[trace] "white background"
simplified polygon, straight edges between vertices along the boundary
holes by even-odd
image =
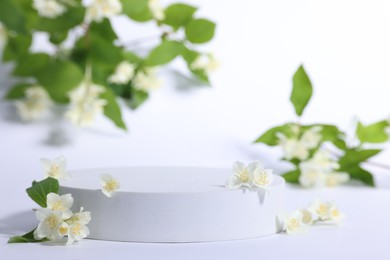
[[[349,217],[345,227],[316,229],[308,235],[296,237],[277,236],[261,239],[223,243],[174,245],[114,243],[110,242],[84,241],[74,248],[66,248],[37,245],[4,246],[8,236],[26,231],[35,224],[33,215],[26,212],[34,206],[23,191],[33,180],[43,178],[38,160],[42,157],[67,156],[69,169],[137,165],[174,165],[229,167],[234,160],[250,161],[258,158],[279,172],[287,166],[278,163],[279,151],[250,143],[271,126],[296,119],[289,101],[292,74],[302,62],[314,84],[314,95],[302,119],[304,123],[325,122],[339,125],[346,130],[350,130],[357,115],[365,124],[389,117],[390,55],[390,2],[375,0],[367,1],[332,0],[216,1],[196,0],[188,2],[200,7],[198,14],[213,20],[218,24],[215,40],[203,48],[212,50],[221,62],[221,67],[212,77],[212,87],[190,88],[195,84],[169,71],[161,72],[165,82],[162,88],[153,93],[148,101],[136,111],[122,110],[129,129],[128,134],[118,130],[103,117],[91,129],[75,129],[63,122],[27,124],[17,121],[11,104],[2,102],[0,106],[0,203],[0,259],[5,252],[6,258],[27,253],[35,257],[45,254],[65,259],[81,259],[93,255],[133,256],[137,259],[153,256],[182,259],[188,252],[194,258],[208,255],[213,259],[221,255],[231,258],[245,256],[250,259],[260,256],[285,256],[290,252],[300,252],[299,259],[325,258],[352,259],[365,259],[374,252],[377,259],[389,259],[384,241],[389,241],[389,193],[388,189],[347,188],[319,191],[289,189],[289,209],[304,206],[320,193],[325,199],[333,199],[348,211]],[[121,18],[114,22],[124,42],[156,34],[153,24],[129,24]],[[388,186],[389,172],[373,168],[380,186]],[[1,65],[1,92],[11,83],[7,73],[9,67]],[[389,152],[384,152],[374,160],[389,164]],[[40,39],[33,44],[35,49],[48,49],[47,45]],[[181,69],[183,64],[179,59],[171,66]],[[375,199],[376,203],[365,204]]]

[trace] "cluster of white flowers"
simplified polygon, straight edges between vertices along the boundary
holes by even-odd
[[[53,160],[46,158],[42,158],[41,161],[42,166],[45,177],[50,177],[58,180],[70,178],[66,170],[66,160],[64,156],[59,156],[59,157],[52,159]]]
[[[321,135],[322,127],[316,126],[305,131],[299,139],[296,137],[291,138],[287,138],[284,134],[280,133],[280,132],[276,134],[279,139],[279,141],[284,153],[284,157],[288,160],[294,159],[296,158],[300,160],[304,160],[308,158],[310,149],[316,148],[319,144],[321,140],[322,136]]]
[[[108,80],[110,83],[121,84],[126,84],[133,78],[135,71],[136,67],[135,65],[131,63],[126,61],[123,61],[117,65],[113,74],[109,76]]]
[[[120,184],[118,180],[113,177],[112,175],[108,174],[104,174],[100,176],[101,185],[102,187],[101,189],[105,196],[106,195],[108,197],[112,197],[116,191],[120,188]]]
[[[299,179],[299,183],[304,187],[315,187],[332,186],[336,186],[342,184],[350,180],[349,174],[335,171],[341,166],[331,157],[331,155],[328,151],[318,150],[311,159],[304,161],[299,164],[299,168],[301,172]]]
[[[308,187],[336,186],[349,181],[349,174],[335,171],[340,167],[339,165],[329,152],[322,150],[317,150],[312,157],[313,158],[308,159],[312,152],[319,147],[322,137],[321,132],[323,128],[320,126],[315,126],[308,129],[300,136],[300,127],[292,124],[291,129],[294,135],[294,136],[290,138],[281,133],[276,133],[283,151],[285,159],[290,160],[297,159],[301,161],[299,164],[299,169],[301,173],[299,178],[299,182],[303,187]]]
[[[122,4],[120,0],[94,0],[87,6],[86,17],[86,21],[89,22],[95,21],[98,22],[102,21],[105,18],[110,18],[119,14],[122,12]]]
[[[210,73],[215,71],[219,68],[220,64],[220,62],[219,61],[215,59],[214,55],[210,53],[211,54],[200,55],[191,63],[190,68],[190,69],[195,70],[202,70],[206,72],[206,73]]]
[[[67,1],[51,0],[33,0],[33,8],[37,11],[40,16],[49,18],[53,18],[57,17],[61,15],[67,11],[67,7],[63,3]]]
[[[161,86],[162,82],[158,77],[157,79],[156,70],[153,68],[147,68],[142,71],[137,72],[133,80],[133,86],[135,89],[142,90],[148,92],[148,91],[157,89]]]
[[[60,195],[53,193],[49,193],[47,196],[47,207],[38,209],[36,212],[36,217],[40,222],[38,226],[34,231],[34,237],[36,240],[47,239],[56,242],[62,242],[67,237],[67,245],[70,245],[88,236],[90,231],[86,225],[90,222],[91,218],[90,212],[84,211],[82,207],[79,212],[73,214],[70,209],[73,204],[73,198],[70,194]]]
[[[161,21],[165,19],[165,15],[164,10],[161,6],[159,1],[157,0],[149,0],[148,2],[148,6],[152,14],[153,18],[159,21]]]
[[[247,167],[243,162],[235,161],[232,168],[233,174],[227,179],[225,187],[235,189],[243,187],[250,188],[267,190],[274,180],[273,171],[272,169],[265,169],[260,161],[256,161],[249,163]]]
[[[52,103],[52,102],[48,94],[44,88],[40,86],[33,86],[28,88],[25,92],[25,97],[21,100],[16,101],[15,104],[19,115],[23,121],[30,121],[39,119],[43,117],[48,111]]]
[[[330,223],[339,224],[344,220],[345,216],[335,205],[334,203],[328,202],[322,202],[318,200],[315,200],[305,209],[296,210],[287,216],[283,218],[283,230],[288,234],[293,234],[306,233],[308,230],[308,226],[315,224],[313,223],[321,222],[325,221]]]
[[[103,107],[108,103],[103,99],[99,99],[99,95],[105,91],[104,87],[93,83],[87,80],[81,83],[78,87],[69,93],[70,103],[70,109],[65,113],[65,117],[69,120],[74,124],[79,126],[84,127],[92,124],[97,116],[103,113]]]

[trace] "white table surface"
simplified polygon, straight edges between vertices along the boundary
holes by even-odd
[[[96,126],[89,129],[79,130],[61,122],[44,122],[25,124],[17,120],[10,103],[0,102],[0,259],[170,259],[390,259],[390,177],[390,172],[370,167],[376,176],[378,188],[358,187],[346,187],[318,190],[287,188],[287,210],[304,207],[314,199],[333,200],[348,216],[341,227],[327,226],[312,227],[307,235],[289,236],[281,234],[250,240],[208,243],[166,244],[127,243],[86,240],[72,247],[35,244],[6,245],[10,236],[30,231],[37,223],[31,210],[35,206],[24,191],[34,179],[43,179],[38,158],[65,155],[69,169],[124,166],[198,166],[229,167],[234,160],[250,161],[259,159],[278,172],[285,170],[287,166],[277,161],[281,151],[250,143],[265,129],[295,118],[292,108],[288,101],[291,84],[291,75],[300,62],[304,62],[315,86],[314,96],[303,118],[303,123],[324,122],[337,124],[346,129],[356,114],[367,123],[387,117],[390,79],[390,38],[389,34],[390,8],[388,1],[320,0],[288,0],[266,1],[243,0],[238,7],[237,1],[225,1],[222,7],[220,1],[194,0],[189,2],[201,7],[200,15],[214,18],[219,25],[215,41],[210,46],[222,62],[221,68],[212,78],[213,88],[182,88],[194,84],[182,77],[177,85],[168,72],[163,73],[166,83],[136,113],[125,109],[124,116],[130,130],[128,134],[115,129],[106,119],[99,119]],[[10,84],[6,66],[0,68],[0,93]],[[146,25],[137,30],[134,25],[134,35],[150,36],[151,26]],[[379,162],[389,164],[390,152],[386,151],[374,159]],[[119,19],[116,24],[120,31],[123,20]],[[34,47],[45,48],[38,40]],[[174,66],[181,68],[182,64],[178,61]]]

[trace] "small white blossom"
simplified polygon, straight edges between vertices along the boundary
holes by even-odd
[[[133,78],[135,70],[135,65],[126,61],[123,61],[116,67],[114,72],[108,79],[108,80],[110,83],[121,84],[126,84]]]
[[[120,184],[118,180],[116,180],[112,175],[106,174],[104,174],[100,176],[101,185],[102,187],[101,189],[104,194],[108,197],[112,197],[116,191],[120,188]]]
[[[90,222],[91,218],[91,216],[90,212],[84,212],[82,207],[80,210],[80,212],[76,213],[70,218],[66,221],[67,225],[68,225],[67,234],[68,238],[67,245],[69,245],[73,243],[81,240],[89,235],[89,230],[87,226],[86,225]]]
[[[43,117],[48,111],[52,103],[49,96],[44,88],[40,86],[33,86],[28,88],[25,92],[25,97],[21,100],[16,101],[15,103],[18,113],[23,121],[31,121],[39,119]]]
[[[305,223],[303,221],[303,216],[301,211],[300,210],[296,210],[286,217],[285,222],[285,230],[287,234],[297,234],[306,233],[307,231],[307,227]]]
[[[159,88],[161,84],[161,80],[156,77],[156,73],[155,69],[151,68],[149,68],[143,71],[139,71],[135,76],[133,81],[133,85],[135,89],[142,90],[148,92],[149,90],[153,90]]]
[[[47,208],[54,211],[58,211],[62,212],[62,217],[65,219],[70,218],[72,215],[72,211],[69,209],[72,207],[73,203],[73,198],[71,194],[66,194],[61,196],[57,194],[53,193],[49,193],[47,196]]]
[[[300,163],[299,167],[301,172],[301,173],[299,177],[299,183],[304,187],[322,187],[325,185],[326,177],[326,173],[319,167],[315,164],[311,163],[304,163]]]
[[[91,4],[87,7],[86,16],[86,21],[89,22],[94,21],[99,22],[103,20],[105,18],[110,18],[121,13],[122,11],[122,3],[118,0],[93,0]]]
[[[43,170],[46,177],[50,177],[54,178],[58,180],[65,179],[69,177],[66,171],[66,161],[65,157],[61,156],[52,160],[45,158],[40,159],[42,166]]]
[[[318,150],[310,160],[306,161],[306,162],[315,164],[319,167],[325,172],[329,173],[332,172],[340,167],[340,165],[332,158],[330,153],[324,150]]]
[[[318,146],[322,138],[321,132],[323,128],[320,126],[314,126],[304,132],[300,140],[308,149],[312,149]]]
[[[246,167],[244,163],[237,161],[233,163],[232,170],[233,174],[227,179],[226,186],[228,188],[234,189],[242,187],[251,187],[252,182],[253,178],[253,172],[255,168],[259,165],[258,161],[251,163],[247,166]]]
[[[36,217],[40,222],[37,228],[35,229],[34,234],[34,238],[38,240],[40,240],[46,238],[52,241],[59,241],[63,236],[64,235],[60,234],[59,229],[62,225],[64,221],[63,214],[61,211],[54,211],[50,209],[46,208],[41,208],[36,211]]]
[[[315,220],[322,221],[329,221],[334,222],[338,225],[345,217],[344,213],[343,213],[331,202],[323,202],[319,200],[315,200],[309,205],[308,210],[309,211],[315,216]]]
[[[302,142],[301,141],[294,138],[287,138],[284,134],[280,133],[276,134],[279,140],[281,146],[284,153],[284,157],[288,160],[290,160],[296,158],[300,160],[304,160],[308,158],[309,154],[309,151],[306,145]]]
[[[332,172],[334,173],[329,173],[326,177],[326,185],[330,187],[338,186],[347,182],[351,179],[350,178],[349,174],[341,172]]]
[[[331,214],[331,210],[333,206],[334,205],[328,202],[323,202],[319,200],[315,200],[309,205],[308,210],[314,215],[316,220],[318,220],[325,221],[330,219]]]
[[[273,171],[272,169],[264,169],[262,165],[259,163],[258,165],[253,171],[252,185],[255,187],[263,189],[268,189],[269,185],[272,184],[273,180],[274,180]]]
[[[202,70],[208,73],[214,72],[215,71],[219,68],[220,64],[218,60],[216,60],[213,54],[209,54],[205,55],[200,55],[191,63],[190,68],[193,70]]]
[[[314,218],[313,220],[313,216],[311,212],[305,209],[301,209],[300,211],[302,215],[302,220],[305,225],[309,225],[313,224]]]
[[[65,113],[65,117],[74,124],[83,127],[91,125],[95,120],[97,116],[103,113],[103,107],[108,103],[103,99],[99,99],[99,95],[105,91],[105,87],[91,83],[93,82],[84,81],[75,89],[69,93],[70,101],[70,109]]]
[[[37,10],[39,15],[43,17],[52,18],[58,17],[59,16],[66,12],[67,8],[61,3],[57,0],[33,0],[33,8]]]
[[[159,1],[157,0],[149,0],[148,2],[148,6],[152,14],[153,18],[159,21],[161,21],[165,19],[165,15],[164,10],[161,6]]]
[[[335,205],[333,205],[330,211],[331,212],[330,215],[329,220],[335,222],[336,224],[340,224],[345,218],[345,214],[338,209]]]

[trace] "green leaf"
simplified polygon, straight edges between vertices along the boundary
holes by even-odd
[[[346,150],[347,146],[343,138],[345,137],[345,133],[343,131],[339,130],[337,126],[332,125],[322,124],[316,124],[318,125],[313,125],[309,127],[316,126],[321,126],[322,128],[321,134],[322,136],[322,141],[327,141],[331,142],[338,148],[342,150]]]
[[[300,171],[298,169],[296,170],[295,170],[282,174],[282,176],[285,180],[285,181],[290,183],[294,183],[298,184],[299,182]]]
[[[122,57],[123,55],[124,59],[131,63],[135,63],[137,64],[141,63],[142,59],[137,55],[134,52],[126,51],[124,53],[123,51]]]
[[[181,26],[185,26],[192,18],[193,15],[197,9],[197,8],[194,7],[186,4],[176,3],[177,4],[172,4],[166,8],[164,12],[165,14],[165,20],[162,22],[164,23],[171,26],[175,30],[179,29]]]
[[[30,188],[26,189],[26,191],[32,200],[36,202],[40,207],[46,208],[47,206],[46,202],[48,193],[54,193],[58,194],[59,188],[59,184],[58,180],[50,177],[49,177],[39,182],[34,182],[32,186]]]
[[[365,126],[360,122],[358,122],[356,133],[357,133],[357,136],[362,143],[382,143],[387,141],[388,139],[388,135],[386,132],[386,128],[389,127],[389,123],[386,121],[379,121],[379,122],[366,126]]]
[[[313,90],[311,82],[302,65],[301,65],[295,73],[293,77],[293,87],[290,99],[295,109],[297,116],[301,116],[312,95]]]
[[[109,118],[116,126],[125,130],[127,130],[126,124],[124,122],[122,118],[121,110],[116,100],[116,97],[112,90],[106,87],[106,91],[99,96],[107,101],[107,103],[104,107],[104,112],[105,116]]]
[[[344,156],[340,158],[339,162],[340,166],[340,171],[348,171],[349,168],[352,168],[356,166],[381,152],[381,150],[377,149],[368,149],[366,150],[347,150],[344,155]]]
[[[121,49],[113,44],[112,42],[108,41],[104,38],[97,34],[91,34],[89,38],[90,42],[90,55],[91,59],[95,62],[100,62],[98,63],[104,64],[108,66],[115,66],[121,62],[123,60],[122,53]]]
[[[32,37],[33,36],[25,34],[27,35],[17,34],[19,35],[9,35],[7,41],[7,43],[3,51],[3,61],[7,61],[16,60],[22,57],[27,53],[32,41]]]
[[[8,100],[13,100],[20,99],[24,97],[25,97],[25,92],[28,88],[32,86],[31,84],[27,83],[19,83],[11,88],[8,92],[5,97]]]
[[[113,29],[110,21],[106,18],[105,18],[100,22],[92,22],[89,29],[91,33],[97,34],[104,38],[105,39],[111,42],[116,39],[118,38],[117,35]]]
[[[35,229],[21,236],[17,236],[11,237],[8,241],[8,243],[32,243],[48,241],[47,239],[36,240],[34,237],[34,233]]]
[[[131,96],[127,103],[132,109],[137,109],[140,105],[146,101],[149,96],[150,95],[146,92],[141,90],[137,90],[133,88],[131,90]]]
[[[209,42],[214,36],[216,24],[206,19],[193,19],[188,22],[185,28],[185,33],[187,37],[187,38],[190,42],[199,44]]]
[[[35,76],[37,72],[44,68],[48,63],[50,59],[49,55],[45,53],[34,53],[30,54],[26,54],[23,58],[18,61],[13,71],[13,75],[18,76],[22,76],[26,77]]]
[[[50,42],[56,45],[58,45],[60,44],[67,39],[68,35],[68,31],[63,31],[65,32],[56,31],[58,32],[51,33],[49,39]]]
[[[64,32],[69,30],[83,23],[84,19],[85,12],[85,8],[79,4],[75,6],[71,7],[67,7],[68,10],[63,14],[55,18],[49,18],[38,16],[37,22],[34,26],[34,29],[41,31],[47,32],[51,34],[58,32]]]
[[[123,9],[123,12],[132,19],[139,22],[144,22],[148,21],[152,19],[152,15],[148,5],[149,1],[150,0],[121,0]]]
[[[0,3],[0,22],[2,22],[8,29],[21,33],[26,33],[26,29],[25,26],[26,20],[22,11],[15,5],[13,1],[9,0],[1,0]]]
[[[353,167],[346,170],[346,172],[348,172],[351,178],[354,179],[359,180],[366,184],[366,185],[374,187],[375,185],[374,180],[372,174],[358,166],[354,167]]]
[[[153,66],[162,65],[168,63],[178,56],[182,51],[183,45],[180,43],[175,41],[171,41],[165,40],[158,46],[154,48],[146,59],[144,63],[145,66]]]
[[[69,101],[67,96],[69,92],[80,84],[83,78],[83,72],[75,63],[68,61],[54,60],[49,62],[45,69],[40,70],[37,74],[36,77],[39,83],[46,89],[50,96],[53,100],[60,103],[65,103]]]
[[[274,127],[268,130],[253,142],[256,143],[262,143],[266,144],[270,146],[275,146],[279,144],[279,138],[275,135],[279,132],[287,136],[291,135],[291,123],[288,123],[283,125]]]

